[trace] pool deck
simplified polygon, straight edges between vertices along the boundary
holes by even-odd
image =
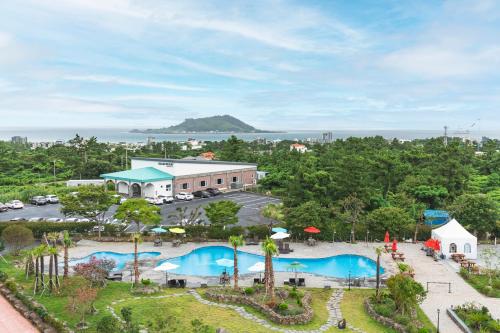
[[[291,247],[294,251],[289,254],[280,254],[279,257],[286,258],[319,258],[347,254],[361,255],[376,260],[375,248],[381,245],[380,243],[360,243],[356,244],[319,242],[316,246],[311,247],[303,243],[291,243]],[[208,246],[226,246],[230,248],[227,243],[219,242],[209,242],[197,243],[189,242],[178,247],[173,247],[170,242],[164,242],[162,246],[155,247],[150,241],[139,244],[139,252],[148,252],[152,251],[162,253],[158,257],[141,262],[141,277],[150,279],[156,282],[165,283],[165,274],[151,270],[157,261],[164,259],[182,256],[198,248]],[[94,252],[105,251],[124,253],[133,253],[132,243],[124,242],[98,242],[86,240],[81,240],[76,247],[69,249],[69,256],[73,259],[84,257]],[[346,282],[342,279],[315,275],[306,273],[299,273],[298,277],[304,277],[308,287],[323,287],[327,284],[333,288],[346,286]],[[186,276],[189,287],[199,287],[203,282],[209,285],[218,285],[218,277],[206,277]],[[389,255],[385,254],[381,256],[381,265],[385,271],[382,277],[387,277],[396,271],[397,267]],[[295,275],[290,272],[275,272],[276,286],[282,286],[284,281]],[[249,286],[253,284],[253,278],[258,277],[259,273],[241,275],[239,285],[244,286]],[[263,255],[260,245],[246,245],[238,248],[241,251],[255,254]],[[123,272],[123,279],[128,282],[131,278],[130,271],[127,267]],[[169,273],[169,278],[181,278],[185,276]]]

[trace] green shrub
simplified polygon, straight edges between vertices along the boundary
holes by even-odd
[[[33,243],[34,242],[33,233],[30,229],[24,226],[20,225],[10,225],[2,230],[2,238],[10,247],[15,255],[18,255],[21,249]]]
[[[395,317],[394,315],[394,320],[399,323],[406,326],[407,325],[409,324],[411,319],[407,316],[403,315],[396,315]]]
[[[2,271],[0,271],[0,282],[5,282],[7,280],[8,276],[8,274],[6,272]]]
[[[42,238],[44,233],[56,232],[60,232],[66,230],[71,234],[78,233],[86,233],[91,230],[97,224],[94,222],[83,222],[79,223],[65,222],[8,222],[4,223],[0,223],[0,232],[4,232],[2,231],[9,226],[14,225],[18,225],[25,226],[33,232],[33,236],[38,239]]]
[[[10,290],[11,292],[16,293],[18,289],[17,286],[17,284],[13,278],[10,278],[6,280],[5,283],[6,288]]]
[[[0,252],[2,252],[5,248],[5,247],[2,241],[0,239]]]
[[[255,291],[254,290],[252,287],[248,287],[244,289],[244,293],[248,295],[250,295],[254,294]]]
[[[302,300],[299,298],[297,298],[296,301],[298,306],[301,307],[303,306]]]
[[[121,331],[121,326],[119,321],[114,317],[110,315],[107,315],[100,319],[97,324],[96,329],[98,333],[116,333]]]
[[[151,283],[152,283],[150,279],[141,279],[141,281],[142,285],[147,286],[151,285]]]
[[[394,313],[394,309],[390,307],[385,304],[375,304],[373,307],[374,311],[378,314],[384,317],[391,317]]]
[[[284,302],[283,302],[278,305],[278,309],[281,311],[285,311],[288,310],[288,304]]]

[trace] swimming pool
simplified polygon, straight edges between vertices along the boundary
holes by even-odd
[[[89,261],[91,257],[96,257],[96,259],[101,259],[105,258],[114,260],[116,264],[114,271],[123,270],[128,262],[132,262],[134,259],[134,253],[120,253],[104,251],[95,252],[87,256],[82,258],[69,261],[69,265],[73,266],[80,263],[84,263]],[[158,256],[162,253],[158,252],[138,252],[138,260],[150,259]]]
[[[347,278],[350,272],[351,277],[371,277],[376,275],[376,262],[364,256],[352,255],[339,255],[323,258],[287,258],[273,257],[273,267],[275,271],[291,271],[286,267],[293,262],[297,261],[306,266],[298,271],[325,276],[340,278]],[[218,276],[224,271],[224,267],[217,265],[216,260],[223,258],[233,260],[233,249],[223,246],[209,246],[196,249],[185,255],[178,257],[159,261],[158,266],[167,261],[180,266],[176,269],[169,271],[171,273],[196,276]],[[254,273],[247,269],[256,263],[264,261],[264,256],[238,251],[238,266],[240,274]],[[381,274],[385,271],[381,267]],[[227,269],[232,272],[232,267]]]

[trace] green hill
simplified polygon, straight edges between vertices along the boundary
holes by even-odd
[[[132,132],[137,133],[165,134],[186,133],[264,133],[268,131],[259,130],[247,124],[236,118],[229,115],[223,115],[221,116],[216,116],[201,118],[190,118],[186,119],[180,124],[164,128],[140,130],[136,129],[132,130]]]

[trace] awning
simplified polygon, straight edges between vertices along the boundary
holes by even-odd
[[[153,167],[143,167],[145,168],[140,168],[122,171],[111,173],[101,174],[100,177],[106,179],[118,180],[122,180],[132,182],[137,182],[141,183],[158,181],[165,180],[170,180],[174,179],[174,176],[166,172],[157,169]]]

